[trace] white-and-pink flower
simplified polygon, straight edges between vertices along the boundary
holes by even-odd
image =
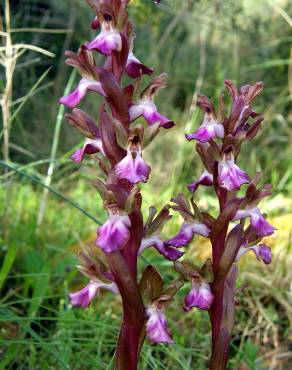
[[[241,185],[246,184],[250,182],[249,176],[235,164],[234,158],[232,154],[226,156],[219,162],[218,169],[218,181],[220,186],[230,191],[234,190],[238,190],[241,186]]]
[[[160,126],[166,128],[171,128],[174,124],[174,122],[169,119],[158,112],[157,108],[151,97],[146,96],[134,104],[132,104],[129,108],[130,122],[134,121],[139,117],[143,116],[149,125],[152,125],[158,122]]]
[[[77,149],[71,156],[70,158],[76,163],[81,163],[84,158],[85,154],[87,154],[91,155],[100,152],[104,155],[104,152],[102,144],[102,140],[99,138],[94,139],[88,138],[86,138],[85,142],[82,148]]]
[[[97,233],[98,236],[96,241],[96,245],[100,247],[105,253],[110,253],[115,252],[121,249],[125,246],[128,241],[130,237],[130,230],[131,222],[129,216],[126,215],[114,214],[109,210],[109,217],[107,221],[103,225],[98,228]]]
[[[142,153],[140,149],[136,150],[129,148],[127,151],[127,155],[115,166],[115,170],[116,174],[119,179],[125,179],[132,183],[132,184],[136,184],[140,182],[147,182],[148,180],[151,169],[142,158]]]
[[[186,222],[188,221],[184,222],[180,230],[177,235],[170,239],[165,241],[165,244],[168,245],[176,247],[182,247],[188,244],[193,238],[195,234],[197,234],[207,238],[210,234],[210,229],[204,223],[196,222]]]
[[[158,343],[173,344],[174,342],[169,331],[165,315],[163,311],[153,305],[146,310],[146,314],[148,318],[146,325],[146,335],[149,340],[153,343]]]
[[[106,96],[106,95],[99,81],[93,80],[86,78],[82,78],[79,83],[77,88],[72,92],[68,95],[61,98],[60,98],[59,102],[67,107],[72,108],[76,107],[86,95],[88,91],[93,91],[98,93],[102,95],[102,96]]]
[[[224,129],[223,125],[219,123],[215,120],[214,119],[211,114],[207,113],[206,113],[204,117],[203,123],[201,125],[197,130],[190,134],[186,134],[185,137],[186,135],[187,140],[195,140],[194,139],[204,143],[209,141],[210,140],[216,138],[214,137],[223,138],[224,136]]]
[[[99,294],[99,290],[104,289],[109,290],[115,293],[119,292],[117,285],[113,282],[108,284],[101,281],[95,281],[91,280],[86,286],[79,291],[70,293],[69,296],[71,304],[75,306],[84,307],[82,308],[88,307],[94,298]]]
[[[258,207],[253,207],[255,208],[250,208],[242,209],[238,210],[233,219],[234,220],[239,220],[245,218],[250,217],[251,223],[252,228],[256,231],[257,235],[261,237],[272,235],[276,229],[276,228],[266,221],[265,217],[262,215]]]
[[[96,50],[105,55],[110,56],[113,51],[120,51],[122,48],[122,39],[119,31],[108,22],[103,22],[101,25],[101,30],[95,39],[90,42],[85,43],[85,47],[89,50]]]
[[[196,307],[202,310],[208,310],[210,307],[212,303],[213,299],[213,295],[209,284],[205,282],[193,282],[192,284],[192,288],[188,294],[186,295],[184,303],[184,310],[189,312],[192,308]]]

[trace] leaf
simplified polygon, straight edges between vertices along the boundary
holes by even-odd
[[[106,368],[105,370],[114,370],[115,364],[115,352],[110,362]]]
[[[172,217],[173,216],[169,214],[170,205],[165,205],[167,206],[164,206],[154,219],[153,218],[150,224],[147,220],[147,227],[145,227],[146,231],[146,234],[150,236],[154,234],[158,234],[162,229],[164,226]],[[154,217],[155,213],[153,216]]]
[[[126,151],[118,145],[116,135],[114,124],[112,120],[102,107],[100,112],[99,121],[99,126],[101,131],[101,135],[103,147],[107,157],[110,161],[112,165],[114,165],[121,161],[126,155]]]
[[[147,302],[151,303],[160,297],[162,293],[163,289],[163,281],[160,275],[157,271],[153,266],[149,265],[149,267],[148,265],[144,271],[143,271],[141,279],[139,283],[139,288],[141,293]]]
[[[28,314],[27,312],[28,317],[32,317],[36,316],[38,310],[44,298],[49,287],[49,282],[50,282],[47,267],[46,269],[46,265],[42,270],[39,270],[44,273],[42,274],[38,277],[39,278],[33,280],[32,289],[33,287],[33,292],[31,301],[28,310]]]
[[[224,82],[225,86],[227,89],[233,101],[238,98],[238,93],[237,89],[231,80],[225,80]]]
[[[232,133],[236,124],[245,105],[245,101],[243,97],[240,97],[234,101],[232,107],[228,120],[227,127],[227,131],[228,133]]]
[[[72,126],[84,135],[89,138],[95,139],[96,138],[100,137],[100,133],[99,129],[89,115],[83,111],[77,108],[74,108],[72,112],[72,113],[64,115],[68,118],[68,120],[70,125]]]
[[[103,68],[97,68],[98,73],[100,81],[105,92],[107,96],[107,100],[113,112],[113,116],[119,120],[122,124],[126,126],[129,122],[129,115],[128,110],[127,103],[122,91],[113,74],[109,72]]]
[[[93,186],[97,189],[100,195],[103,200],[107,200],[109,196],[109,192],[106,185],[103,181],[99,179],[96,179],[92,181]]]
[[[203,95],[198,93],[197,96],[197,105],[204,113],[209,114],[211,113],[213,116],[214,117],[216,116],[215,113],[214,107],[212,102],[211,102],[209,98]]]
[[[10,245],[6,253],[1,267],[0,274],[0,291],[12,267],[17,254],[18,248],[18,247],[17,243],[14,243]]]

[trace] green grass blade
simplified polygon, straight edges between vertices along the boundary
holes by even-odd
[[[17,251],[17,244],[15,243],[13,243],[8,249],[1,267],[0,274],[0,292],[4,282],[10,271],[16,257]]]
[[[0,165],[1,165],[14,171],[22,176],[27,178],[32,181],[48,189],[50,192],[66,202],[78,210],[97,224],[101,226],[101,222],[76,203],[59,192],[51,187],[47,186],[40,180],[36,177],[28,174],[23,171],[20,170],[16,167],[1,160],[0,161]]]

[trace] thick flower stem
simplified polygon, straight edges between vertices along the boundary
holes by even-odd
[[[121,294],[123,302],[123,322],[121,327],[120,334],[116,350],[115,366],[115,370],[137,370],[138,357],[144,335],[143,333],[145,316],[143,302],[136,281],[134,279],[124,258],[120,252],[107,254],[107,260],[110,266]]]
[[[141,344],[141,338],[143,330],[144,322],[144,318],[141,317],[140,321],[133,323],[131,322],[131,318],[124,315],[123,321],[117,346],[116,353],[115,370],[137,370],[138,361]]]
[[[224,329],[222,324],[223,302],[224,290],[222,289],[214,294],[214,298],[212,306],[211,320],[212,330],[212,353],[210,365],[210,370],[225,370],[227,362],[229,349],[229,337],[228,333]]]
[[[212,353],[210,365],[210,370],[225,370],[227,365],[231,336],[234,324],[235,304],[235,286],[237,275],[237,269],[235,265],[233,265],[230,270],[225,281],[224,286],[220,289],[214,292],[214,300],[212,306],[211,313],[212,335]]]

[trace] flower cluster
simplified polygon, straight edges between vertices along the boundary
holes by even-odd
[[[79,165],[87,155],[96,159],[103,179],[95,179],[93,183],[102,198],[107,217],[106,221],[98,227],[95,245],[86,247],[79,255],[81,264],[76,267],[90,280],[81,291],[70,294],[71,305],[87,308],[102,288],[120,295],[123,307],[123,320],[115,356],[116,369],[136,370],[139,354],[145,335],[151,342],[171,344],[173,340],[166,320],[165,311],[177,292],[185,283],[191,285],[182,305],[186,312],[196,308],[209,311],[212,325],[212,350],[211,369],[216,368],[220,348],[228,348],[232,330],[237,262],[247,251],[253,251],[257,258],[267,264],[271,263],[271,249],[260,241],[263,237],[274,233],[275,228],[270,225],[258,207],[261,200],[270,194],[270,184],[258,188],[259,174],[251,177],[236,164],[243,143],[255,137],[264,118],[252,109],[251,104],[263,87],[262,83],[243,86],[239,92],[229,80],[225,82],[232,100],[231,112],[226,117],[222,97],[217,113],[209,98],[199,94],[197,103],[204,113],[203,123],[195,132],[186,135],[187,140],[197,142],[196,148],[205,168],[199,179],[187,186],[192,195],[190,200],[183,194],[173,197],[171,205],[167,205],[158,212],[155,207],[150,207],[148,219],[144,222],[141,210],[142,196],[138,184],[148,182],[152,169],[143,158],[143,153],[159,132],[174,127],[174,122],[159,112],[154,100],[155,95],[166,86],[167,75],[163,74],[153,77],[154,69],[143,64],[134,54],[134,43],[135,35],[126,8],[130,0],[86,0],[95,13],[91,26],[99,34],[91,41],[84,43],[76,53],[67,50],[67,64],[78,70],[80,79],[75,90],[60,99],[60,103],[73,110],[67,116],[69,123],[85,137],[83,145],[70,158]],[[165,258],[173,263],[179,278],[166,287],[157,269],[150,265],[146,267],[138,280],[138,258],[147,248],[153,248]],[[196,234],[211,240],[213,256],[200,267],[187,260],[178,260],[184,256],[184,249],[194,238]],[[216,217],[206,212],[202,212],[194,201],[195,193],[199,186],[213,187],[219,201],[219,211]],[[99,109],[98,123],[79,107],[90,92],[102,99]],[[178,233],[170,238],[161,237],[163,226],[171,219],[171,210],[179,213],[184,220]],[[103,67],[96,65],[95,56],[97,52],[104,57]],[[151,80],[141,92],[141,81],[144,77]],[[219,359],[226,362],[227,349]],[[132,81],[124,86],[125,76]]]
[[[225,85],[231,98],[231,106],[230,113],[226,116],[223,97],[220,98],[219,108],[216,112],[211,101],[205,96],[198,94],[197,99],[197,105],[203,112],[204,116],[202,124],[192,133],[185,135],[188,141],[196,140],[196,150],[205,168],[199,179],[187,186],[192,195],[191,202],[194,213],[200,223],[191,223],[187,219],[190,213],[190,207],[186,198],[181,195],[180,203],[171,208],[180,212],[185,221],[178,234],[166,243],[178,247],[183,246],[190,242],[194,231],[210,239],[212,246],[212,259],[209,264],[208,280],[197,266],[190,266],[189,261],[176,263],[176,269],[186,279],[191,277],[192,289],[185,299],[185,311],[195,307],[205,310],[209,310],[212,328],[212,354],[210,369],[225,368],[228,356],[228,349],[232,331],[234,314],[237,270],[237,264],[240,258],[249,251],[253,251],[257,259],[267,264],[271,263],[272,258],[271,249],[261,242],[262,238],[274,234],[275,228],[266,219],[265,215],[261,213],[259,206],[261,200],[271,194],[271,184],[259,187],[260,174],[256,173],[253,177],[248,175],[237,163],[242,145],[256,136],[261,126],[264,116],[252,109],[253,99],[263,90],[263,83],[259,82],[253,85],[245,85],[238,91],[231,81],[226,80]],[[218,199],[219,209],[218,213],[215,217],[205,212],[201,212],[194,201],[195,193],[199,186],[205,186],[212,187]],[[224,355],[220,352],[220,348],[226,348]]]
[[[154,69],[145,65],[134,54],[134,42],[135,36],[132,23],[128,20],[127,5],[129,0],[86,0],[95,13],[91,26],[98,33],[94,39],[81,45],[77,53],[66,51],[66,64],[77,69],[80,75],[80,79],[75,89],[69,94],[60,99],[60,103],[73,110],[67,114],[68,122],[84,136],[84,145],[71,155],[71,159],[80,165],[87,155],[97,160],[103,179],[94,179],[93,184],[100,194],[108,217],[106,221],[98,227],[95,246],[86,247],[80,254],[81,264],[76,267],[89,279],[88,284],[79,291],[69,295],[72,306],[87,307],[103,288],[121,296],[124,313],[120,336],[116,353],[116,367],[123,369],[136,369],[140,343],[144,342],[144,331],[151,342],[158,343],[173,343],[172,338],[166,323],[165,310],[180,286],[178,282],[163,289],[163,280],[153,266],[148,266],[138,282],[137,259],[145,249],[152,247],[168,260],[173,261],[181,257],[183,252],[160,236],[161,229],[170,218],[169,206],[164,207],[159,213],[152,206],[148,219],[144,225],[141,210],[142,197],[138,184],[147,182],[151,174],[151,168],[143,158],[144,151],[160,131],[174,126],[174,122],[158,111],[154,98],[157,93],[166,86],[167,75],[163,74],[151,78]],[[100,102],[98,122],[80,108],[89,93],[95,94]],[[191,234],[209,232],[191,223]],[[104,57],[103,66],[97,66],[95,57],[98,52]],[[142,81],[145,77],[151,80],[145,88],[141,91]],[[124,86],[125,76],[133,81]],[[147,292],[152,287],[150,297]]]

